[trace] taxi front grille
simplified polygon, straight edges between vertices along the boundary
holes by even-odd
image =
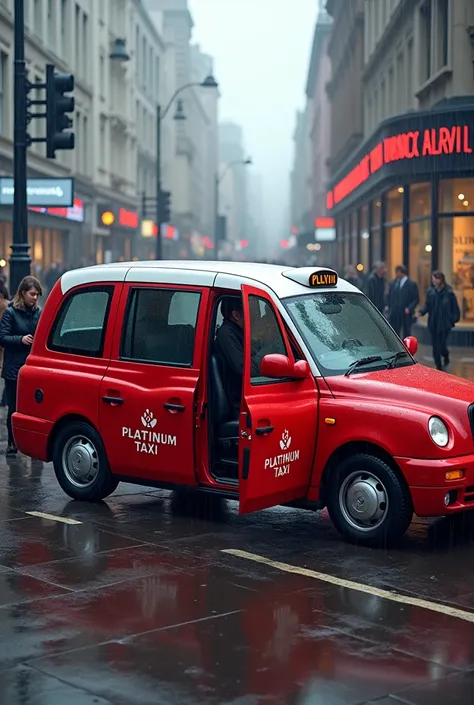
[[[469,486],[465,488],[464,495],[464,503],[468,504],[469,503],[474,503],[474,486]]]

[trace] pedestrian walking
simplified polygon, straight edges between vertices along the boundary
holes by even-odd
[[[385,263],[381,261],[374,263],[372,270],[366,281],[365,292],[367,296],[381,313],[383,313],[386,305],[386,277],[387,269]]]
[[[17,291],[12,301],[5,310],[0,320],[0,345],[4,350],[4,357],[2,371],[2,377],[5,382],[6,400],[8,408],[7,421],[8,443],[6,453],[8,457],[16,456],[17,452],[12,431],[12,416],[16,408],[18,375],[21,368],[25,363],[33,342],[34,336],[40,315],[38,300],[42,293],[42,289],[38,280],[31,276],[26,276],[20,283]]]
[[[9,295],[8,290],[4,281],[0,277],[0,320],[9,303]],[[6,407],[6,398],[5,387],[4,387],[1,398],[0,403],[0,407]],[[3,361],[4,351],[2,347],[0,347],[0,372],[3,366]]]
[[[390,285],[388,297],[388,319],[390,323],[399,336],[403,338],[410,336],[416,307],[419,303],[419,294],[418,285],[409,277],[407,268],[403,265],[398,265],[395,269],[395,277]]]
[[[350,283],[356,287],[361,290],[363,289],[363,284],[362,280],[359,275],[355,266],[353,265],[346,265],[344,272],[344,278]]]
[[[449,365],[450,360],[447,342],[450,331],[460,319],[460,309],[454,291],[447,283],[443,272],[437,270],[432,273],[432,286],[428,289],[425,304],[416,314],[417,318],[428,314],[428,327],[431,336],[434,361],[437,369],[441,370]]]

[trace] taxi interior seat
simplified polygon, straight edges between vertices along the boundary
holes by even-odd
[[[223,376],[221,362],[216,354],[211,354],[211,380],[210,413],[214,438],[214,445],[218,454],[215,459],[218,464],[232,465],[234,475],[238,465],[238,453],[239,423],[238,419],[233,418],[232,408],[229,402],[222,380]]]

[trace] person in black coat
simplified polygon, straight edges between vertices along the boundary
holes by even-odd
[[[383,313],[385,308],[386,298],[385,292],[386,290],[386,279],[385,277],[387,270],[384,262],[376,262],[373,267],[372,271],[367,278],[365,288],[365,294],[372,302],[381,313]]]
[[[408,277],[408,269],[403,265],[398,265],[395,269],[395,278],[390,285],[388,297],[388,319],[390,323],[399,336],[403,338],[410,336],[415,310],[419,302],[419,295],[418,284]]]
[[[416,318],[428,314],[428,328],[431,335],[434,361],[438,370],[443,370],[442,357],[446,368],[450,363],[447,342],[450,331],[460,319],[460,309],[454,291],[446,282],[445,276],[442,272],[437,270],[432,273],[432,286],[428,289],[425,304],[419,311]]]
[[[42,293],[42,289],[38,280],[31,276],[27,276],[21,281],[15,296],[0,320],[0,344],[4,349],[4,357],[2,373],[5,383],[5,393],[8,409],[7,420],[8,444],[6,452],[6,456],[15,456],[17,451],[12,432],[12,416],[16,409],[18,375],[29,354],[40,315],[38,300]]]

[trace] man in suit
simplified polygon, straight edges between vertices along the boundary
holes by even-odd
[[[365,285],[365,292],[367,296],[381,313],[383,313],[385,308],[385,298],[386,280],[385,276],[387,272],[386,266],[384,262],[379,261],[374,263],[372,271],[367,278]]]
[[[419,302],[419,292],[417,284],[408,277],[408,269],[403,265],[398,265],[395,269],[395,277],[390,286],[388,298],[388,319],[393,328],[402,339],[410,336],[413,322],[415,309]]]

